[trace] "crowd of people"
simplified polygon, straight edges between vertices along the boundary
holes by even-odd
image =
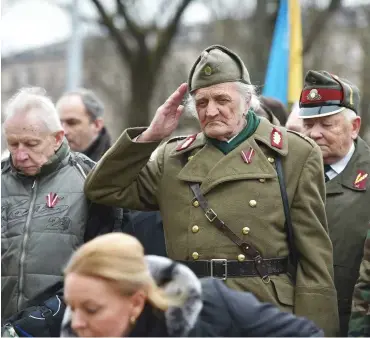
[[[54,104],[40,88],[23,88],[9,100],[5,112],[4,130],[9,156],[2,160],[1,200],[2,204],[2,284],[1,310],[2,336],[285,336],[368,336],[370,332],[370,148],[359,135],[361,126],[359,90],[352,82],[326,71],[311,70],[306,74],[298,108],[290,116],[280,101],[259,96],[245,65],[237,54],[224,46],[214,45],[203,50],[190,69],[188,81],[180,85],[157,110],[148,127],[126,129],[113,145],[104,124],[104,105],[91,90],[81,89],[66,93]],[[199,120],[200,132],[186,137],[172,137],[184,111],[192,113]]]

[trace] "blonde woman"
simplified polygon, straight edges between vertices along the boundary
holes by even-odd
[[[71,258],[65,270],[65,300],[68,307],[63,320],[61,336],[99,337],[146,336],[300,336],[322,336],[323,332],[311,322],[288,313],[281,312],[273,305],[260,303],[252,294],[232,290],[226,287],[221,280],[207,278],[200,281],[190,269],[167,258],[156,256],[144,256],[143,248],[138,240],[131,236],[121,233],[111,233],[96,238],[80,247]]]

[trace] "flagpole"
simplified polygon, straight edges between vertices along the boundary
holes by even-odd
[[[82,85],[83,67],[83,41],[81,29],[81,24],[79,16],[79,0],[73,0],[73,4],[70,8],[71,21],[72,25],[72,30],[69,42],[67,53],[67,77],[66,90],[68,91],[73,90]]]

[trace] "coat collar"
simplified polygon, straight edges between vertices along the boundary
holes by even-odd
[[[64,138],[63,142],[57,151],[51,157],[47,163],[42,166],[40,171],[37,175],[33,176],[29,176],[25,175],[14,167],[11,155],[10,155],[1,171],[4,172],[10,169],[13,173],[19,177],[27,180],[41,177],[46,176],[55,171],[64,163],[67,163],[66,160],[70,153],[70,148],[66,139]]]
[[[111,140],[109,135],[108,132],[104,126],[98,136],[86,150],[82,152],[84,154],[91,159],[96,162],[98,161],[111,146]]]
[[[287,132],[286,128],[279,126],[272,125],[270,122],[265,119],[261,119],[259,126],[256,131],[252,137],[257,141],[264,143],[269,148],[283,156],[286,156],[288,153],[288,141]],[[281,133],[282,141],[282,147],[278,148],[272,145],[272,137],[274,130],[276,130]]]
[[[365,191],[369,189],[369,185],[370,177],[367,178],[367,184],[363,186],[356,187],[354,183],[356,179],[359,174],[364,172],[370,174],[370,149],[368,145],[359,137],[358,137],[356,141],[356,147],[354,152],[352,156],[345,169],[338,175],[330,181],[326,183],[326,194],[335,194],[344,192],[344,188],[348,188],[354,191]]]
[[[283,156],[286,156],[288,153],[288,143],[287,132],[286,128],[279,126],[272,125],[267,119],[261,119],[260,123],[255,132],[248,140],[254,139],[263,143],[274,151],[278,153]],[[187,147],[181,150],[174,149],[169,156],[174,157],[179,156],[184,153],[190,152],[195,149],[205,146],[207,142],[207,139],[204,134],[201,132],[190,136],[185,140],[180,140],[179,145],[183,144],[189,138],[194,136],[195,140]],[[274,130],[278,130],[282,136],[282,149],[273,146],[271,140],[272,134]]]
[[[181,149],[181,145],[187,140],[181,142],[178,147],[171,152],[170,156],[175,158],[182,156],[186,156],[188,161],[179,173],[177,177],[181,180],[189,182],[197,182],[201,183],[201,189],[204,194],[220,183],[237,180],[248,179],[273,178],[277,176],[274,166],[269,160],[277,155],[286,156],[288,152],[288,143],[287,132],[285,128],[274,126],[264,119],[262,119],[255,133],[229,153],[225,155],[219,150],[207,141],[204,133],[199,133],[190,145],[184,149]],[[281,149],[272,145],[271,136],[277,129],[282,138]],[[242,151],[248,152],[251,148],[254,150],[253,160],[248,164],[244,162],[241,155]],[[261,145],[267,146],[268,150],[263,151]]]

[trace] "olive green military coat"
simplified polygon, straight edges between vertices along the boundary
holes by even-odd
[[[363,248],[370,216],[370,147],[359,137],[356,142],[356,146],[355,151],[345,169],[333,179],[326,183],[326,208],[329,230],[329,234],[333,244],[335,285],[337,290],[341,332],[341,336],[346,336],[348,331],[348,323],[351,310],[351,303],[353,290],[359,273],[359,269],[363,253]],[[356,187],[355,182],[358,175],[360,180],[363,177]]]
[[[252,136],[226,155],[209,143],[201,132],[189,147],[179,151],[175,148],[185,140],[173,139],[163,144],[156,150],[158,143],[137,143],[132,140],[145,130],[136,128],[126,130],[100,161],[85,182],[85,192],[90,199],[99,203],[143,210],[160,210],[163,220],[168,256],[173,259],[181,260],[225,258],[231,260],[236,260],[241,251],[232,241],[218,230],[208,221],[199,205],[193,203],[193,197],[188,182],[199,182],[202,192],[215,212],[234,232],[256,247],[264,258],[283,257],[288,256],[288,246],[284,229],[285,220],[280,189],[274,163],[275,156],[282,156],[295,236],[295,243],[300,255],[295,288],[286,274],[271,277],[271,282],[265,284],[260,277],[228,278],[226,282],[231,288],[253,292],[260,300],[275,303],[282,309],[311,319],[331,336],[335,335],[338,329],[337,299],[333,279],[332,247],[327,231],[327,223],[325,211],[325,188],[322,157],[319,149],[312,141],[278,126],[282,134],[282,149],[271,146],[271,136],[274,126],[262,118],[259,126]],[[255,149],[255,154],[249,165],[242,160],[241,151]],[[184,168],[181,162],[181,156],[186,156],[188,161]],[[242,231],[246,226],[248,231]]]

